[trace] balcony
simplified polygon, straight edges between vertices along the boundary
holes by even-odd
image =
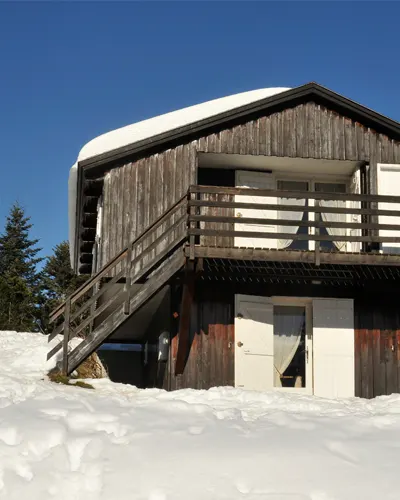
[[[191,186],[188,193],[188,243],[185,249],[186,255],[191,258],[222,259],[307,263],[317,267],[326,264],[400,266],[400,196],[341,193],[330,193],[311,191],[290,191],[208,186]]]

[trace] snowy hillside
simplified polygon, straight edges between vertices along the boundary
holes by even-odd
[[[397,477],[400,460],[400,396],[382,397],[373,401],[353,400],[334,401],[276,393],[255,393],[225,388],[197,392],[192,390],[169,393],[157,390],[141,390],[105,381],[93,381],[96,391],[53,384],[45,380],[47,343],[42,335],[0,332],[0,499],[63,500],[97,499],[112,500],[196,500],[219,499],[315,500],[398,499],[400,495]]]

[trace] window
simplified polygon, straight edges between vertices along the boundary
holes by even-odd
[[[335,183],[315,182],[315,191],[329,193],[346,193],[346,184],[342,183]],[[344,249],[346,245],[345,241],[332,242],[328,241],[322,241],[320,245],[322,250],[323,249],[332,251],[337,249],[340,250]],[[337,214],[323,213],[322,211],[322,219],[326,222],[346,222],[346,214]],[[322,228],[319,234],[324,234],[334,236],[342,236],[346,235],[346,228]],[[346,201],[330,200],[321,200],[321,207],[346,208]]]
[[[308,206],[308,200],[301,198],[290,198],[280,197],[277,202],[281,205],[292,205],[299,206],[300,210],[295,212],[283,210],[278,210],[278,219],[291,220],[295,222],[306,221],[308,220],[308,212],[301,211],[301,207]],[[280,190],[305,192],[309,190],[309,183],[306,181],[278,180],[277,187]],[[308,249],[308,244],[307,240],[295,240],[288,238],[278,240],[278,248],[285,248],[289,249],[306,250]],[[308,228],[302,226],[295,225],[291,226],[278,226],[278,233],[295,234],[307,234]]]

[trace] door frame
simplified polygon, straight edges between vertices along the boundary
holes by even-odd
[[[306,347],[308,350],[308,358],[306,362],[306,387],[302,388],[285,388],[273,386],[274,374],[271,374],[272,386],[269,390],[302,394],[313,394],[314,389],[313,348],[313,313],[312,309],[313,297],[273,296],[263,296],[239,293],[234,295],[234,343],[235,375],[235,387],[236,385],[236,367],[241,355],[238,348],[237,343],[240,339],[237,335],[237,322],[240,321],[238,314],[240,311],[240,304],[241,300],[251,302],[258,304],[277,306],[275,305],[298,306],[305,307],[306,319]],[[273,319],[273,310],[272,317]]]
[[[275,391],[278,391],[294,393],[313,394],[314,390],[314,374],[313,351],[313,298],[309,297],[275,296],[271,296],[271,302],[273,306],[279,305],[280,306],[298,306],[305,307],[306,330],[305,334],[307,352],[306,357],[306,387],[302,388],[274,388]]]

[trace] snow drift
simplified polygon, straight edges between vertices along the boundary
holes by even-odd
[[[371,401],[355,399],[331,401],[308,396],[273,393],[247,392],[231,388],[217,388],[207,391],[186,390],[169,393],[159,390],[142,390],[104,380],[91,381],[96,391],[49,383],[44,375],[50,367],[45,361],[48,340],[40,334],[0,332],[0,498],[39,500],[115,500],[259,499],[276,500],[397,500],[399,496],[396,478],[400,461],[400,396],[381,397]]]

